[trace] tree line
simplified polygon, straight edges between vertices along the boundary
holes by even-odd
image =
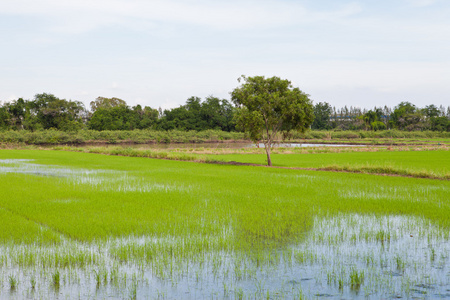
[[[390,129],[395,129],[405,131],[423,131],[427,130],[436,131],[445,131],[450,132],[450,107],[438,106],[431,104],[421,108],[417,107],[413,104],[405,101],[400,103],[393,108],[387,106],[381,107],[375,107],[369,110],[356,107],[346,107],[340,108],[332,107],[328,102],[320,102],[314,105],[314,113],[315,117],[313,122],[311,128],[317,130],[370,130],[374,131]]]
[[[44,93],[35,95],[34,99],[28,100],[21,98],[0,105],[0,129],[7,130],[28,130],[32,131],[50,129],[55,129],[65,131],[76,131],[82,129],[88,129],[101,131],[106,130],[128,130],[141,129],[164,130],[193,130],[198,131],[211,129],[231,132],[236,130],[233,120],[234,108],[228,100],[210,96],[203,101],[198,97],[188,98],[185,104],[176,108],[163,110],[139,105],[129,107],[124,99],[99,97],[90,103],[90,109],[86,109],[83,102],[61,99],[51,94]]]
[[[230,132],[238,130],[236,126],[236,108],[230,101],[211,96],[207,97],[203,100],[198,97],[191,97],[187,99],[185,104],[175,108],[162,110],[140,105],[130,107],[124,100],[117,98],[98,97],[90,103],[87,109],[82,102],[58,98],[52,94],[43,93],[35,95],[33,99],[25,99],[21,98],[0,104],[0,130],[25,130],[34,131],[48,129],[55,129],[63,131],[76,131],[81,129],[102,130],[132,130],[136,129],[201,131],[210,129]],[[376,107],[370,110],[352,107],[335,108],[325,101],[314,104],[313,110],[314,118],[311,128],[317,130],[361,130],[374,131],[390,129],[395,129],[407,131],[450,131],[450,107],[437,106],[432,104],[420,108],[409,102],[402,102],[393,108],[387,107]]]

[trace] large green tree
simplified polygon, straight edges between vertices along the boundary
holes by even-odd
[[[376,108],[376,106],[374,110],[370,110],[360,117],[364,120],[366,130],[373,130],[375,131],[380,130],[384,130],[386,129],[386,125],[380,120],[382,120],[383,112],[381,108]]]
[[[136,128],[141,129],[155,128],[157,124],[159,115],[159,111],[150,107],[146,106],[142,109],[141,105],[137,105],[132,108],[132,110],[135,114],[136,124]]]
[[[210,96],[203,101],[203,103],[199,97],[191,97],[186,100],[186,104],[179,107],[168,110],[165,110],[159,123],[159,128],[166,130],[178,129],[179,130],[194,130],[198,131],[203,130],[213,129],[217,130],[230,131],[234,130],[233,115],[234,110],[232,104],[226,100]]]
[[[11,102],[5,104],[5,108],[8,114],[3,115],[9,120],[9,125],[14,129],[23,129],[24,127],[24,120],[27,114],[28,116],[27,109],[28,102],[26,102],[23,98],[19,98],[19,99],[11,101]]]
[[[10,113],[9,115],[8,111],[6,107],[0,107],[0,130],[3,130],[8,128],[9,127],[9,123],[8,122],[10,118]]]
[[[237,108],[235,119],[238,126],[242,129],[249,132],[251,140],[256,143],[263,142],[267,156],[268,165],[272,166],[271,155],[271,148],[275,142],[276,134],[282,132],[285,134],[292,130],[304,131],[309,128],[314,119],[313,106],[309,96],[296,87],[293,87],[290,81],[276,77],[266,78],[263,76],[250,77],[242,76],[237,80],[243,83],[231,92],[232,100]]]
[[[34,100],[29,102],[30,112],[31,118],[36,120],[41,125],[43,129],[49,129],[51,128],[68,131],[81,129],[83,125],[82,115],[83,115],[85,109],[83,103],[79,101],[74,101],[58,98],[52,94],[43,93],[41,94],[36,94]]]
[[[88,127],[91,129],[100,131],[107,130],[132,130],[137,128],[139,122],[138,115],[131,110],[128,106],[122,105],[109,108],[97,108],[88,123]]]
[[[123,100],[115,97],[111,98],[101,97],[102,96],[98,97],[97,97],[95,101],[91,101],[90,103],[91,111],[94,112],[98,109],[102,108],[103,109],[108,109],[119,106],[127,106],[127,102]]]
[[[206,124],[206,129],[213,129],[227,131],[231,131],[234,129],[233,120],[233,107],[231,103],[224,99],[220,99],[216,97],[208,96],[202,104],[200,112],[202,120],[204,120]]]
[[[331,126],[330,117],[333,111],[332,108],[329,103],[325,102],[318,102],[314,107],[314,120],[312,124],[312,129],[326,130],[331,129]]]
[[[402,102],[396,106],[391,116],[391,121],[396,129],[412,131],[418,130],[423,130],[424,124],[424,116],[420,110],[416,108],[416,106],[409,102]]]

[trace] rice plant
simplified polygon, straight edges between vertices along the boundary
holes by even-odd
[[[8,289],[23,292],[26,285],[18,286],[18,280],[29,282],[37,298],[52,298],[40,282],[49,282],[62,294],[74,299],[83,287],[90,294],[124,298],[131,297],[156,298],[159,294],[174,298],[185,296],[209,298],[212,294],[238,298],[259,297],[270,293],[270,297],[311,298],[322,292],[316,286],[321,286],[347,297],[363,287],[364,293],[383,297],[415,295],[415,290],[447,289],[444,275],[449,271],[449,241],[450,187],[448,181],[327,172],[226,165],[211,165],[189,162],[147,159],[143,157],[102,156],[92,153],[22,150],[1,150],[0,158],[0,266],[14,270],[16,283],[9,280]],[[347,155],[347,162],[361,156]],[[416,252],[423,254],[416,257],[409,255]],[[436,151],[436,158],[443,158]]]
[[[19,283],[18,279],[13,275],[9,275],[8,278],[9,286],[11,291],[15,291]]]
[[[61,282],[60,274],[59,270],[57,270],[52,273],[52,284],[55,289],[59,289],[60,287],[60,280]]]

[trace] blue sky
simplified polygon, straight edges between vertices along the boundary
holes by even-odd
[[[363,1],[299,0],[259,0],[197,1],[164,0],[154,1],[132,0],[2,0],[0,4],[0,102],[21,98],[32,99],[35,94],[44,92],[52,93],[61,98],[83,101],[86,105],[98,96],[122,98],[131,106],[138,104],[154,107],[170,108],[183,104],[191,96],[205,97],[211,95],[229,99],[229,92],[238,86],[237,78],[241,75],[278,76],[292,81],[293,85],[308,93],[314,102],[325,101],[338,108],[344,105],[370,108],[383,105],[394,106],[403,101],[409,101],[420,107],[430,104],[450,106],[450,2],[446,0],[371,0]]]

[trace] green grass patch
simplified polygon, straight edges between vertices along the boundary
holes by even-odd
[[[328,153],[294,154],[272,154],[273,166],[322,169],[333,171],[344,171],[368,173],[391,174],[417,177],[421,178],[450,179],[450,152],[445,150],[438,150],[434,151],[390,151],[368,152]],[[234,154],[224,155],[207,155],[206,158],[222,161],[234,161],[242,163],[249,163],[266,165],[266,154],[250,154],[244,155]]]
[[[405,214],[424,216],[440,224],[448,226],[450,190],[448,182],[402,178],[389,178],[364,175],[248,167],[201,164],[186,162],[148,159],[136,157],[122,157],[70,152],[46,151],[13,151],[5,150],[0,152],[0,158],[34,159],[33,163],[58,166],[75,170],[98,170],[96,174],[80,175],[78,180],[65,177],[19,174],[0,174],[0,207],[27,220],[47,227],[69,238],[84,241],[136,235],[187,237],[193,235],[217,237],[222,235],[224,229],[230,229],[234,247],[251,247],[255,245],[280,245],[296,241],[310,228],[314,214],[344,212],[348,213]],[[283,160],[279,156],[278,163],[282,161],[290,166],[298,166],[301,156],[286,155]],[[16,235],[20,236],[20,229]]]
[[[61,239],[59,234],[50,229],[35,222],[12,212],[4,208],[0,208],[0,239],[3,243],[12,244],[54,244],[59,243]]]

